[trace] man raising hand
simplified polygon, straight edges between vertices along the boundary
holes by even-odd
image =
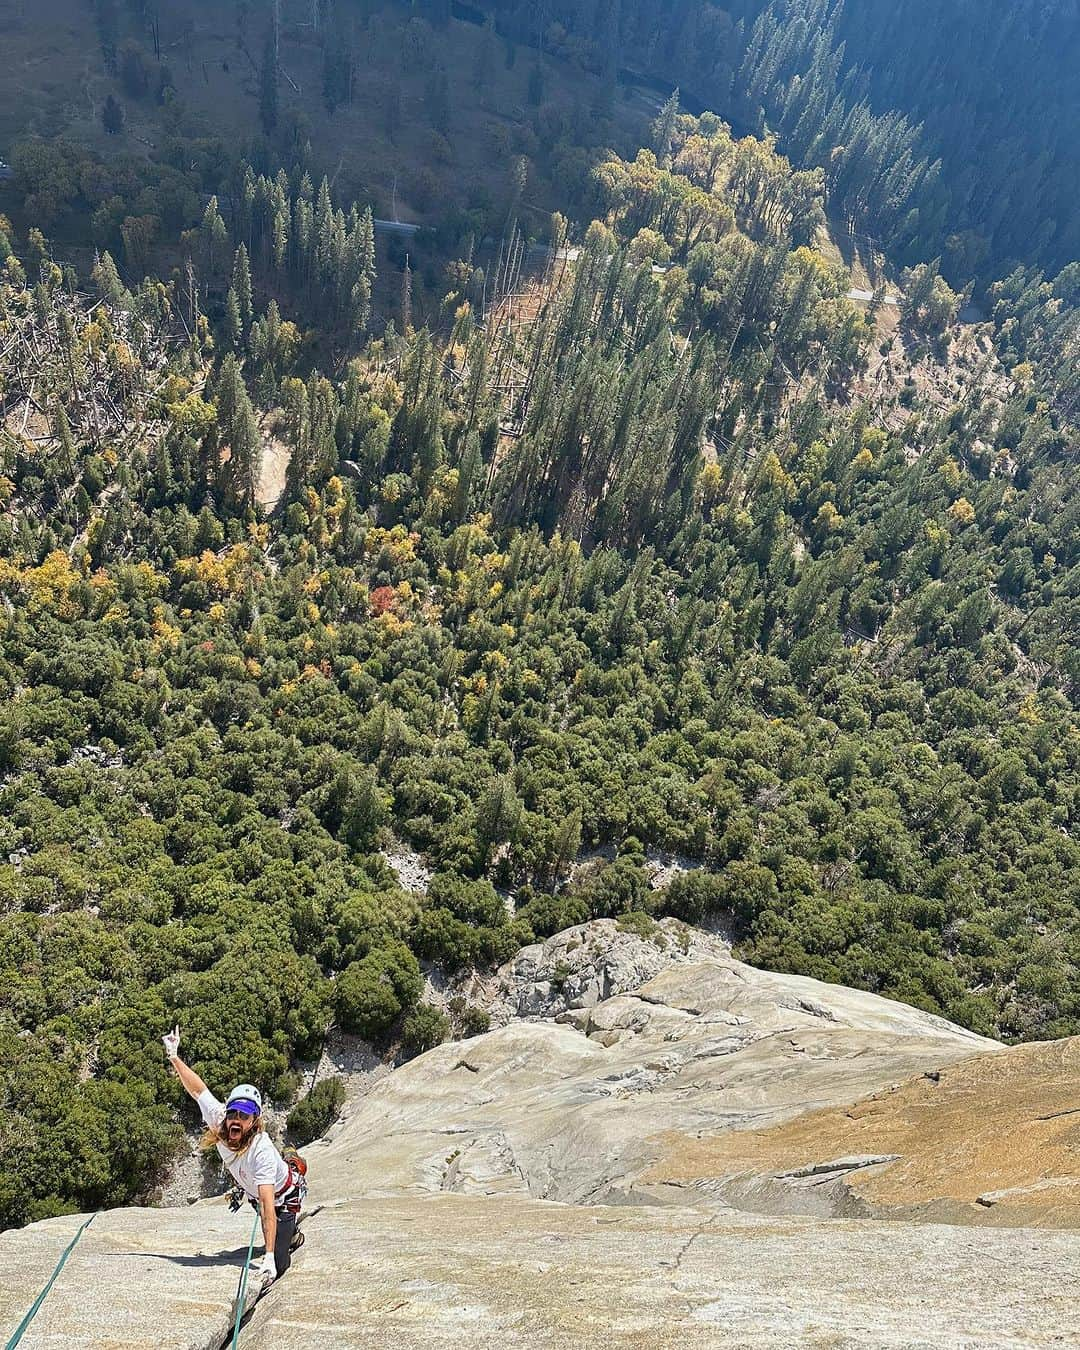
[[[261,1092],[251,1084],[236,1085],[223,1105],[200,1078],[178,1055],[180,1033],[178,1025],[162,1038],[166,1055],[187,1093],[197,1102],[207,1129],[201,1144],[205,1148],[216,1147],[234,1181],[260,1215],[265,1247],[264,1255],[254,1273],[266,1286],[289,1268],[300,1208],[306,1191],[306,1182],[300,1169],[283,1158],[264,1128]]]

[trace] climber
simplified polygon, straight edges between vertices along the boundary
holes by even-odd
[[[252,1271],[265,1287],[286,1272],[291,1262],[291,1252],[301,1245],[304,1236],[298,1229],[299,1212],[306,1192],[306,1167],[291,1149],[284,1158],[264,1129],[261,1093],[251,1084],[242,1084],[233,1089],[224,1105],[214,1096],[203,1081],[178,1055],[179,1025],[162,1037],[166,1056],[188,1094],[198,1103],[207,1129],[202,1142],[205,1148],[215,1146],[239,1189],[260,1215],[265,1248],[262,1260]]]

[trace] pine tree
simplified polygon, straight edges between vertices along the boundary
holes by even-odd
[[[224,359],[216,383],[216,399],[219,433],[229,457],[222,465],[221,476],[226,493],[241,506],[252,507],[255,502],[261,454],[261,441],[256,417],[236,356],[230,352]]]
[[[232,274],[232,288],[237,300],[242,333],[246,335],[250,329],[253,315],[253,291],[249,259],[245,244],[241,242],[235,253]]]
[[[257,191],[256,178],[250,165],[244,163],[240,191],[237,196],[236,213],[236,222],[238,231],[242,238],[251,246],[255,217],[255,208]]]
[[[499,842],[512,841],[516,834],[521,820],[523,808],[509,777],[503,776],[483,795],[476,809],[476,828],[478,841],[484,863],[488,860],[492,847]],[[492,706],[486,710],[489,719],[495,703],[492,696]],[[489,691],[494,695],[494,683]]]
[[[68,393],[73,397],[77,397],[79,384],[75,366],[75,328],[70,312],[65,308],[60,308],[57,317],[57,329],[61,353],[67,378]],[[3,262],[2,249],[0,246],[0,262]]]
[[[527,100],[531,106],[537,107],[543,102],[545,83],[543,71],[539,60],[537,60],[530,71],[527,84]]]
[[[325,283],[330,277],[335,225],[335,214],[332,203],[328,180],[325,175],[321,181],[314,209],[314,230],[315,272],[318,280]]]
[[[279,271],[284,268],[288,247],[290,218],[288,202],[280,187],[276,187],[273,201],[272,246],[273,266]]]
[[[569,866],[576,858],[581,846],[582,830],[582,814],[580,808],[575,808],[561,823],[555,838],[552,881],[557,882]]]
[[[348,240],[348,251],[351,256],[346,281],[351,281],[351,289],[349,293],[350,321],[355,332],[363,332],[370,320],[372,291],[376,273],[373,218],[370,207],[353,223]]]
[[[332,383],[317,372],[313,372],[307,384],[307,400],[310,441],[310,470],[313,481],[322,482],[335,470],[338,460],[336,435],[338,404],[338,398]]]
[[[523,155],[516,158],[512,167],[507,213],[504,225],[504,234],[511,232],[528,179],[529,162],[527,157]]]
[[[474,434],[467,438],[465,448],[458,466],[458,473],[452,508],[454,519],[460,523],[468,519],[472,509],[473,498],[480,482],[483,467],[478,438]]]
[[[238,351],[242,346],[244,333],[238,298],[235,288],[230,287],[226,296],[224,322],[226,340],[231,350]]]
[[[228,240],[226,226],[220,214],[217,195],[213,195],[206,206],[199,231],[203,246],[208,273],[214,274],[217,261]]]
[[[125,117],[123,108],[111,93],[107,97],[102,109],[102,122],[105,132],[110,135],[118,135],[123,129]]]
[[[131,297],[122,284],[117,267],[110,253],[106,250],[99,257],[94,267],[92,276],[99,295],[111,304],[124,308],[131,303]]]
[[[58,402],[55,406],[54,421],[54,434],[59,442],[57,454],[57,466],[63,480],[68,481],[74,472],[76,457],[75,446],[69,421],[63,405]]]
[[[406,255],[402,281],[402,298],[401,302],[402,328],[403,334],[407,334],[412,326],[412,274],[408,256]]]
[[[297,284],[311,283],[312,275],[314,223],[312,203],[303,196],[299,196],[294,200],[293,219],[293,276]]]
[[[84,486],[81,482],[77,487],[72,502],[76,522],[80,523],[88,519],[92,508],[91,500]]]
[[[679,113],[679,89],[675,88],[661,109],[652,127],[653,146],[661,163],[670,162],[671,149]]]
[[[287,489],[290,495],[294,495],[309,482],[310,468],[310,437],[308,433],[308,395],[303,381],[294,377],[288,377],[282,381],[280,397],[285,413],[293,450],[287,472]]]

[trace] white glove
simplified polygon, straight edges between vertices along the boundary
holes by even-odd
[[[259,1263],[253,1267],[253,1273],[257,1279],[265,1283],[270,1283],[277,1278],[276,1264],[272,1252],[267,1252]]]
[[[173,1030],[163,1036],[162,1039],[166,1056],[170,1061],[178,1055],[178,1049],[180,1038],[180,1032],[179,1025],[175,1024]]]

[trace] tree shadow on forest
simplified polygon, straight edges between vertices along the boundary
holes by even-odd
[[[852,276],[852,285],[861,286],[868,278],[871,289],[880,284],[889,285],[889,280],[883,269],[880,241],[859,231],[848,221],[837,215],[828,214],[826,232],[829,240],[836,248],[844,266]],[[856,275],[859,268],[864,276]]]

